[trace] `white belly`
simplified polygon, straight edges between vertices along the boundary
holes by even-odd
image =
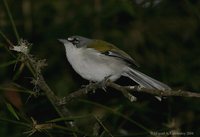
[[[96,81],[98,82],[103,80],[107,77],[109,77],[109,79],[113,81],[117,79],[121,76],[123,69],[124,65],[118,60],[114,58],[103,55],[99,53],[97,55],[96,51],[95,51],[91,49],[75,48],[70,48],[72,49],[66,51],[68,61],[69,61],[75,71],[85,79],[92,81]]]

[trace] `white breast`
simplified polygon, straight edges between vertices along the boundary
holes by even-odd
[[[65,45],[66,51],[66,55],[69,62],[72,66],[75,71],[85,79],[92,81],[96,81],[98,82],[104,80],[105,77],[109,77],[110,75],[110,79],[113,81],[117,79],[121,76],[124,66],[124,65],[121,61],[116,59],[117,58],[108,57],[99,53],[98,53],[94,50],[93,49],[79,48],[74,47],[70,42],[69,44]]]

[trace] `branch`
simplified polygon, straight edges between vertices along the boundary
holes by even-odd
[[[157,96],[164,97],[173,96],[188,97],[193,97],[200,98],[200,93],[196,93],[189,91],[179,90],[181,89],[177,90],[161,90],[146,88],[138,86],[121,86],[117,84],[110,82],[109,81],[108,86],[120,91],[126,90],[130,92],[141,92],[151,94]]]
[[[155,96],[164,97],[174,96],[185,97],[189,97],[200,98],[200,93],[196,93],[188,91],[180,90],[161,90],[146,88],[138,86],[140,85],[134,86],[121,86],[115,83],[108,81],[106,84],[107,87],[110,87],[118,91],[122,92],[122,94],[132,102],[132,101],[136,101],[136,97],[130,93],[138,92],[143,93],[147,93]],[[74,92],[73,92],[67,96],[60,100],[59,104],[65,104],[68,102],[69,102],[74,99],[85,96],[88,92],[93,91],[99,88],[102,88],[101,85],[102,87],[101,83],[92,83],[87,87],[80,89]]]
[[[11,45],[10,46],[10,50],[13,50],[22,54],[18,57],[21,57],[20,61],[26,65],[32,73],[34,77],[34,79],[30,82],[35,86],[33,90],[35,89],[36,92],[39,92],[40,89],[45,92],[45,94],[56,110],[60,116],[61,117],[68,117],[70,114],[68,109],[63,105],[59,105],[57,104],[58,100],[57,96],[54,93],[48,85],[45,80],[41,72],[43,68],[43,67],[47,66],[45,58],[44,60],[40,60],[35,58],[30,54],[29,55],[29,50],[31,45],[28,41],[21,39],[18,44],[17,46]],[[71,127],[74,127],[74,124],[72,123],[70,123]]]

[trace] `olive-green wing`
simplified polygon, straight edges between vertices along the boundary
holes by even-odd
[[[137,62],[128,55],[128,54],[116,47],[112,44],[101,40],[95,40],[92,42],[86,47],[91,48],[92,48],[100,52],[105,55],[119,58],[133,65],[139,66]]]

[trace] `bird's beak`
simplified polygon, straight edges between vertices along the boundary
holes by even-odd
[[[65,39],[58,39],[58,41],[64,44],[64,43],[68,43],[69,42]]]

